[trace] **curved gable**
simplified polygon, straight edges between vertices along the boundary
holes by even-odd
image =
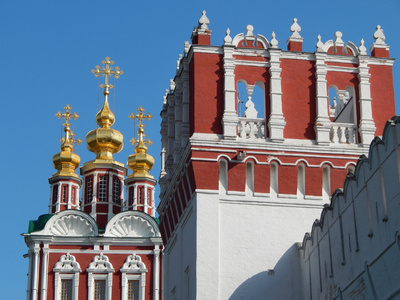
[[[154,219],[150,216],[142,212],[138,211],[125,211],[114,216],[108,223],[106,227],[105,236],[120,237],[160,237],[160,234],[158,226]]]
[[[42,235],[65,236],[98,236],[98,228],[96,223],[94,219],[84,212],[76,210],[65,210],[52,216],[47,222],[43,230],[32,233],[32,235]]]

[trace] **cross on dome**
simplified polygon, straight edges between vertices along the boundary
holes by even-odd
[[[105,79],[105,83],[100,85],[101,88],[104,88],[104,95],[108,95],[109,93],[109,89],[113,88],[113,84],[109,84],[109,78],[114,76],[117,80],[124,72],[117,66],[115,68],[111,66],[115,63],[109,58],[111,57],[106,57],[105,60],[100,61],[102,65],[106,65],[101,67],[98,65],[93,69],[90,71],[96,76],[94,77],[98,77],[101,75],[106,78]]]
[[[137,126],[139,127],[138,132],[138,140],[137,140],[133,138],[129,141],[134,145],[136,143],[138,143],[138,145],[141,143],[147,144],[148,146],[152,144],[151,140],[149,139],[146,141],[143,140],[144,134],[144,129],[143,129],[145,125],[143,124],[143,120],[145,119],[150,120],[153,116],[149,113],[146,114],[148,115],[143,114],[144,109],[143,109],[141,105],[137,110],[139,111],[139,113],[135,115],[132,113],[127,117],[131,118],[134,122],[134,120],[138,119],[139,123]]]
[[[67,111],[65,113],[61,113],[60,111],[56,114],[55,115],[59,120],[61,117],[65,118],[65,120],[66,122],[62,125],[66,126],[70,125],[69,123],[69,119],[73,118],[75,121],[80,116],[75,113],[71,113],[70,111],[72,108],[67,104],[68,105],[63,108]]]

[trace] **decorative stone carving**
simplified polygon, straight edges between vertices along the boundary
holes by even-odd
[[[226,32],[226,35],[224,39],[224,45],[231,45],[232,43],[232,39],[230,35],[230,29],[228,28]]]
[[[344,42],[341,37],[344,35],[339,31],[336,31],[334,35],[335,39],[334,44],[334,51],[336,54],[338,46],[339,47],[343,47],[342,48],[344,47]],[[344,51],[346,49],[343,49],[343,53]]]
[[[206,15],[206,11],[204,10],[202,13],[202,17],[200,18],[198,22],[199,24],[198,28],[201,29],[205,30],[208,29],[208,25],[210,22]]]
[[[271,37],[271,43],[270,41],[271,48],[278,48],[278,40],[275,38],[276,36],[275,32],[272,32]]]
[[[146,220],[138,216],[127,216],[118,220],[114,223],[110,229],[110,231],[107,235],[111,236],[122,237],[155,237],[155,232],[153,228],[150,223]]]
[[[321,35],[318,35],[317,39],[318,41],[316,45],[317,51],[318,52],[325,52],[324,49],[324,45],[321,40]]]
[[[383,30],[380,25],[377,25],[375,33],[374,32],[373,37],[375,40],[373,44],[374,46],[379,45],[381,45],[386,46],[387,44],[385,42],[385,36],[383,32]]]
[[[87,272],[95,273],[114,272],[114,269],[107,256],[103,255],[103,253],[98,254],[100,255],[95,256],[91,263],[89,265],[87,269]]]
[[[359,54],[363,55],[367,55],[366,49],[367,50],[365,46],[364,45],[364,39],[361,39],[359,50]]]
[[[55,221],[53,225],[49,229],[49,234],[57,236],[94,236],[94,229],[92,225],[85,219],[79,216],[75,215],[68,215],[60,218]]]
[[[54,272],[61,272],[65,273],[72,272],[79,272],[81,271],[79,263],[76,260],[74,256],[68,253],[66,254],[61,256],[59,260],[55,265],[53,269]]]
[[[301,39],[302,38],[300,34],[301,28],[299,24],[297,22],[297,18],[294,18],[293,20],[293,24],[291,25],[290,30],[292,33],[291,38]]]
[[[140,256],[133,253],[133,254],[127,257],[125,262],[120,270],[122,272],[130,273],[147,272],[146,266],[145,265],[142,261]]]

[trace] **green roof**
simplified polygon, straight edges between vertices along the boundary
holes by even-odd
[[[53,215],[54,214],[42,214],[44,215],[40,215],[37,220],[30,220],[29,223],[28,229],[28,233],[33,233],[31,232],[42,230],[45,226],[47,222]]]

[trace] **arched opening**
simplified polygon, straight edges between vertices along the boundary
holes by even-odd
[[[300,163],[298,166],[297,186],[297,198],[300,199],[304,199],[305,197],[305,167],[304,163]]]
[[[246,195],[253,195],[254,191],[254,166],[252,162],[248,162],[246,165],[246,182],[245,191]]]
[[[322,191],[322,199],[325,201],[329,201],[331,193],[330,188],[330,166],[326,165],[323,166]]]
[[[219,193],[222,194],[226,194],[228,190],[228,181],[227,166],[227,162],[225,159],[221,159],[219,162]]]
[[[279,194],[278,185],[278,165],[276,162],[272,162],[270,166],[270,197],[271,199],[275,199],[277,198]]]
[[[238,129],[238,133],[241,138],[253,139],[258,138],[265,138],[265,110],[264,106],[265,100],[265,88],[263,83],[259,81],[254,84],[249,84],[244,80],[239,80],[237,83],[237,111],[239,119]]]
[[[329,96],[329,115],[332,123],[331,130],[331,142],[336,143],[356,143],[357,134],[356,133],[357,124],[356,109],[356,95],[354,87],[348,85],[345,90],[339,90],[337,86],[331,85],[328,90]]]

